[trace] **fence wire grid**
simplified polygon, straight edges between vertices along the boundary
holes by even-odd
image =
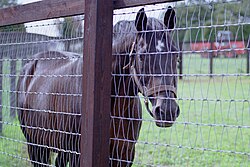
[[[0,166],[63,166],[68,163],[72,166],[79,166],[80,145],[79,143],[80,133],[80,124],[81,110],[80,108],[82,96],[81,85],[75,84],[81,82],[82,78],[81,66],[77,66],[82,60],[83,30],[84,16],[74,16],[65,18],[43,21],[36,23],[27,23],[24,25],[1,27],[0,37],[1,59],[1,115],[0,119],[1,131],[0,135],[1,145]],[[30,80],[34,81],[34,85],[29,85]],[[68,70],[62,70],[66,65]],[[42,66],[46,67],[42,69],[38,69]]]
[[[250,148],[250,79],[249,75],[250,45],[250,5],[248,0],[234,1],[189,1],[143,6],[149,23],[158,30],[144,29],[140,35],[136,36],[135,18],[141,7],[123,9],[114,11],[114,19],[113,41],[111,94],[110,151],[110,166],[198,166],[249,166]],[[81,107],[82,90],[80,81],[82,77],[81,68],[83,49],[83,34],[84,16],[76,16],[35,23],[27,23],[23,25],[0,27],[0,90],[1,95],[0,108],[0,166],[33,166],[34,164],[48,166],[78,166],[80,151],[79,147]],[[164,24],[164,17],[169,5],[172,6],[176,15],[175,27],[171,30],[158,26]],[[29,89],[17,89],[17,82],[19,78],[33,79],[34,85]],[[16,105],[16,98],[22,99],[26,96],[25,106]],[[140,88],[140,84],[153,92],[147,96]],[[153,116],[148,112],[145,100],[149,102],[148,109],[153,112]],[[28,70],[34,67],[39,70],[33,73]],[[136,37],[140,43],[132,47]],[[20,117],[16,116],[18,112],[27,113]],[[131,66],[136,67],[135,71],[131,70]],[[24,67],[26,72],[21,72]]]

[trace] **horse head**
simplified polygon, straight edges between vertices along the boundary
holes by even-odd
[[[135,26],[137,31],[136,38],[134,42],[131,47],[130,61],[129,66],[132,75],[137,86],[142,94],[144,95],[146,107],[150,114],[154,117],[156,121],[156,125],[160,127],[170,127],[174,122],[179,115],[180,111],[179,107],[175,99],[177,98],[177,62],[178,58],[177,49],[171,35],[171,31],[174,27],[175,23],[175,11],[169,6],[164,16],[164,24],[157,19],[153,18],[148,18],[143,8],[137,14],[135,22]],[[152,104],[152,109],[150,110],[148,106],[148,100],[150,100]]]
[[[143,8],[138,12],[134,22],[128,21],[123,21],[119,22],[114,26],[113,45],[113,53],[118,53],[122,56],[124,52],[126,56],[125,60],[126,64],[123,65],[123,70],[127,70],[139,91],[144,95],[146,107],[151,116],[156,120],[156,125],[160,127],[170,127],[179,115],[180,111],[179,107],[176,101],[177,95],[177,69],[178,51],[171,35],[171,31],[174,27],[176,19],[175,16],[175,12],[172,7],[169,7],[164,16],[164,23],[155,18],[148,18]],[[152,104],[152,109],[149,109],[148,104],[149,100]]]

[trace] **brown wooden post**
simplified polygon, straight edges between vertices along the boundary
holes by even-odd
[[[111,71],[112,49],[112,38],[113,16],[113,0],[85,0],[85,12],[84,35],[84,47],[83,80],[83,110],[81,122],[81,156],[80,161],[81,167],[105,167],[109,166],[109,141],[110,117],[111,103],[110,99],[111,89]]]
[[[10,60],[10,75],[11,73],[10,82],[10,91],[9,96],[10,94],[9,98],[10,96],[10,107],[11,105],[10,112],[10,116],[11,118],[15,118],[16,116],[16,111],[14,107],[16,107],[16,93],[14,92],[16,89],[16,76],[15,78],[16,72],[16,61],[12,60],[11,62]],[[16,58],[12,56],[11,58]]]
[[[250,35],[249,38],[247,42],[247,48],[246,46],[247,50],[247,57],[246,55],[247,61],[247,71],[246,69],[248,75],[250,72]]]
[[[210,44],[210,48],[209,57],[210,62],[209,60],[209,68],[210,78],[214,77],[212,76],[213,72],[213,46],[212,48],[213,43],[211,40]]]
[[[249,74],[250,72],[250,51],[248,51],[247,54],[246,58],[247,56],[247,74]]]
[[[247,54],[246,58],[247,56],[247,71],[246,69],[248,75],[250,72],[250,51],[248,51]]]
[[[0,104],[2,105],[3,100],[2,99],[2,94],[3,86],[2,88],[3,75],[2,77],[3,71],[3,62],[1,59],[0,64]],[[0,107],[0,135],[2,133],[3,127],[3,122],[2,124],[3,118],[3,107]],[[0,56],[2,60],[3,57],[4,56]]]
[[[179,77],[180,81],[183,77],[182,75],[183,73],[183,51],[182,50],[183,46],[181,45],[183,45],[182,41],[179,45],[179,52],[180,50],[179,57],[179,75],[180,73]]]

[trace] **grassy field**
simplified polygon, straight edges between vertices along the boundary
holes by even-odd
[[[137,146],[135,166],[191,166],[208,166],[213,167],[221,166],[225,167],[232,166],[249,166],[250,162],[250,106],[249,102],[250,98],[250,80],[249,76],[219,76],[211,78],[204,76],[187,76],[178,82],[178,94],[181,113],[176,123],[173,127],[165,129],[156,127],[154,123],[147,112],[142,113],[144,121]],[[246,58],[232,59],[219,58],[214,60],[214,74],[245,74],[246,66]],[[184,74],[209,74],[209,60],[198,56],[188,55],[184,58]]]
[[[10,118],[10,92],[9,94],[10,86],[10,77],[9,77],[5,75],[3,78],[3,89],[1,101],[1,109],[3,113],[3,131],[0,135],[0,167],[18,167],[22,166],[24,167],[29,166],[28,162],[21,159],[21,157],[25,159],[28,157],[26,144],[20,143],[25,141],[25,139],[23,135],[19,126],[18,127],[19,123],[17,118]],[[8,61],[3,63],[3,73],[6,74],[10,74],[10,61],[9,63]],[[20,68],[20,62],[17,63],[17,68]]]
[[[192,75],[183,77],[183,80],[179,80],[178,85],[178,102],[180,106],[181,113],[174,126],[166,129],[157,127],[147,112],[143,111],[143,124],[139,140],[136,146],[136,155],[134,167],[141,166],[179,166],[177,167],[186,166],[190,167],[197,166],[204,166],[215,167],[219,166],[228,167],[249,166],[250,162],[250,106],[249,102],[250,98],[250,77],[245,75],[235,76],[216,76],[210,79],[207,75],[199,76]],[[2,99],[2,109],[4,116],[4,122],[9,122],[4,124],[4,130],[0,137],[0,167],[25,166],[30,166],[28,162],[17,157],[28,158],[26,145],[21,142],[25,140],[19,127],[17,119],[13,120],[9,118],[9,96],[8,92],[3,92]],[[246,59],[242,58],[234,59],[218,58],[214,60],[214,74],[246,74]],[[184,59],[183,74],[209,74],[209,63],[208,59],[193,55],[185,55]],[[9,90],[9,77],[5,77],[3,82],[4,90]],[[8,67],[9,63],[5,63],[4,72],[9,73]]]

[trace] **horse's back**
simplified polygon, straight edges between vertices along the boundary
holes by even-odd
[[[32,61],[25,65],[23,68],[18,81],[17,89],[19,93],[17,99],[17,105],[19,109],[19,113],[18,114],[20,122],[23,128],[22,129],[27,139],[32,137],[33,142],[39,144],[43,144],[48,146],[66,149],[68,144],[63,144],[63,142],[57,142],[61,145],[56,144],[57,140],[64,141],[67,137],[71,137],[67,134],[74,133],[80,133],[80,129],[79,125],[81,110],[82,76],[82,59],[79,55],[67,52],[60,52],[51,51],[40,53],[34,56]],[[56,142],[48,142],[53,139]],[[69,133],[61,133],[64,131]],[[75,142],[72,139],[71,143]],[[77,148],[71,148],[74,150]]]

